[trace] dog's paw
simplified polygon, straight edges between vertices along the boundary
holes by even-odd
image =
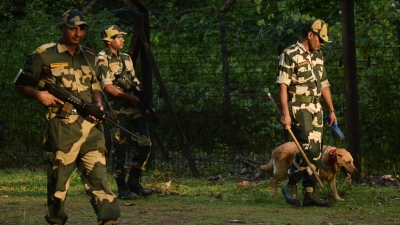
[[[335,199],[338,201],[342,201],[340,202],[345,201],[344,199],[338,196],[339,197],[335,197]]]

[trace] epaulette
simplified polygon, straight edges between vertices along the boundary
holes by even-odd
[[[82,47],[82,48],[84,51],[93,55],[95,55],[94,51],[87,47],[83,46]]]
[[[42,45],[35,50],[32,54],[36,53],[35,52],[40,54],[46,51],[46,49],[47,49],[56,45],[58,43],[53,42],[51,43],[50,43]]]
[[[130,60],[131,59],[130,55],[129,55],[125,53],[121,53],[121,56],[129,59]]]

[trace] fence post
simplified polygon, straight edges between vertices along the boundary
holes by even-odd
[[[344,62],[346,101],[346,117],[347,127],[348,149],[352,155],[354,160],[354,165],[358,168],[358,172],[352,176],[352,179],[358,182],[361,181],[362,168],[361,167],[360,135],[359,124],[359,117],[358,90],[356,57],[355,34],[354,11],[354,0],[341,0],[342,17],[343,53]]]
[[[226,20],[225,15],[229,8],[234,4],[235,0],[226,0],[219,10],[219,16],[221,23],[220,22],[221,42],[221,52],[223,71],[222,69],[223,75],[223,80],[224,100],[223,115],[225,115],[224,121],[226,126],[226,141],[229,148],[233,147],[232,146],[232,126],[231,111],[230,90],[229,71],[228,52],[227,48],[226,29]]]
[[[149,13],[147,7],[139,0],[125,0],[126,4],[135,10],[137,10],[140,14],[135,21],[136,26],[134,30],[136,31],[132,39],[130,47],[130,54],[137,59],[139,52],[141,56],[141,61],[146,61],[146,63],[141,65],[150,66],[150,72],[153,72],[158,84],[163,98],[165,102],[170,115],[173,126],[177,133],[180,145],[194,177],[199,177],[200,175],[195,164],[195,162],[190,150],[188,144],[184,135],[168,94],[153,55],[150,49],[150,26],[148,21],[148,17]],[[160,140],[156,138],[155,141]]]

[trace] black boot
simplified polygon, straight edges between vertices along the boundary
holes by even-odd
[[[294,206],[298,207],[300,206],[300,202],[297,196],[297,184],[289,185],[291,184],[287,183],[282,187],[282,194],[284,195],[286,202]]]
[[[326,207],[330,207],[332,206],[332,202],[330,201],[325,201],[319,198],[314,192],[314,188],[310,187],[307,187],[303,192],[304,195],[303,204],[304,207],[313,206]]]
[[[117,178],[116,181],[118,189],[118,195],[117,197],[122,200],[134,200],[135,198],[130,192],[124,178]]]
[[[152,191],[148,189],[144,189],[140,183],[139,182],[142,170],[137,168],[133,168],[133,166],[130,171],[127,183],[128,187],[131,192],[135,193],[140,196],[148,196],[152,195]]]

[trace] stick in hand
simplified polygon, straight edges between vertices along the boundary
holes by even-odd
[[[315,169],[311,164],[303,150],[297,140],[292,131],[290,127],[288,128],[286,128],[290,134],[295,143],[302,155],[307,164],[312,171],[312,172],[316,179],[320,187],[322,188],[324,187]],[[267,94],[269,98],[272,102],[275,108],[279,115],[282,115],[281,112],[273,98],[269,92],[268,88],[265,88],[264,90]]]

